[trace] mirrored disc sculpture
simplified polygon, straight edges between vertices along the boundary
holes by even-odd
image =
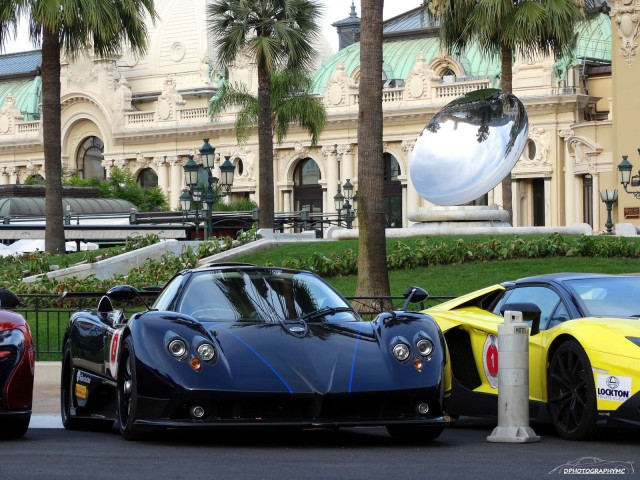
[[[416,141],[410,164],[411,181],[420,195],[433,204],[442,205],[461,205],[477,199],[498,185],[511,171],[524,149],[528,135],[528,121],[525,108],[518,98],[496,89],[482,89],[467,94],[451,102],[441,109],[427,124]]]

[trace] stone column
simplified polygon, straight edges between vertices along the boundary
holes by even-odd
[[[415,145],[415,140],[403,140],[401,146],[402,150],[405,155],[407,168],[405,173],[406,179],[406,189],[403,189],[403,193],[407,192],[403,197],[403,205],[404,217],[407,219],[410,213],[418,211],[421,205],[422,198],[413,184],[411,180],[409,169],[410,163]],[[408,226],[410,222],[406,221],[407,225],[404,225],[405,221],[403,219],[403,226]]]
[[[19,180],[19,169],[16,167],[9,167],[8,171],[9,173],[10,184],[17,184]]]
[[[341,174],[342,184],[347,180],[345,179],[350,179],[355,188],[357,181],[357,173],[354,169],[353,151],[354,149],[352,144],[345,144],[337,146],[338,154],[341,159]]]
[[[173,209],[177,207],[177,204],[172,204],[170,200],[169,193],[169,186],[166,165],[165,156],[159,156],[154,158],[155,170],[158,177],[158,185],[161,189],[167,198],[167,202],[169,203],[169,208]]]
[[[105,175],[107,179],[110,178],[111,172],[111,168],[113,167],[114,163],[114,159],[103,159],[101,163],[102,166],[105,170]]]
[[[183,173],[182,163],[178,156],[168,156],[167,160],[169,164],[170,173],[169,184],[168,188],[170,201],[169,205],[173,207],[179,205],[179,198],[181,194],[184,183],[182,175]]]
[[[283,211],[288,212],[292,212],[296,209],[295,208],[292,204],[292,194],[291,190],[284,190],[282,191],[283,197],[283,206],[282,204]]]
[[[513,210],[512,226],[521,226],[521,219],[520,210],[522,206],[522,202],[520,200],[520,184],[518,181],[512,180],[512,212]]]
[[[552,209],[551,186],[551,177],[544,177],[544,198],[545,220],[545,226],[552,226]]]
[[[604,224],[606,221],[606,215],[601,225],[601,215],[600,217],[601,206],[604,205],[601,201],[600,194],[600,179],[599,174],[592,174],[592,189],[593,193],[592,198],[593,226],[594,231],[605,230]]]
[[[564,182],[565,189],[564,194],[564,202],[565,206],[564,215],[564,224],[567,226],[573,224],[574,206],[574,196],[573,185],[574,169],[573,171],[574,158],[569,151],[569,140],[574,134],[573,130],[567,129],[565,130],[560,130],[559,135],[564,141]],[[560,226],[562,223],[561,219],[557,219]]]
[[[331,146],[326,146],[322,147],[322,151],[325,161],[324,161],[326,176],[326,200],[323,210],[327,212],[335,212],[334,197],[337,193],[338,188],[338,183],[344,183],[347,179],[340,177],[338,156],[338,152],[335,145]]]

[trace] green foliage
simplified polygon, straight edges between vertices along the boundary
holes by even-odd
[[[106,180],[101,180],[96,178],[84,179],[80,178],[77,172],[70,174],[64,175],[63,182],[66,185],[77,186],[90,186],[99,188],[101,198],[114,198],[128,201],[134,204],[140,211],[151,211],[166,210],[168,207],[166,197],[159,186],[142,188],[129,170],[115,167],[110,170],[110,177]]]
[[[245,198],[240,200],[234,201],[227,204],[223,202],[218,202],[213,204],[212,211],[237,211],[235,212],[251,211],[258,207],[256,202],[248,198]]]
[[[259,236],[255,224],[251,229],[237,234],[236,241],[228,237],[219,238],[213,237],[205,242],[201,242],[197,248],[185,247],[178,256],[168,252],[158,260],[148,260],[125,275],[117,275],[109,279],[101,280],[92,276],[84,279],[68,278],[61,280],[52,279],[44,275],[32,283],[21,283],[22,277],[46,273],[50,271],[50,266],[54,264],[62,268],[70,266],[77,257],[69,255],[54,255],[41,252],[30,253],[15,257],[0,257],[0,268],[4,274],[0,282],[0,288],[7,288],[19,294],[57,294],[65,291],[80,292],[100,292],[119,284],[129,284],[139,289],[149,286],[162,286],[174,275],[181,270],[195,267],[201,259],[230,249],[236,246],[256,240]],[[133,238],[128,238],[124,246],[110,249],[106,251],[85,253],[83,260],[87,262],[97,261],[150,245],[161,241],[157,235],[147,235]]]
[[[533,237],[507,236],[483,239],[430,237],[392,242],[388,247],[387,264],[389,270],[409,269],[439,265],[454,265],[475,262],[489,262],[522,259],[566,257],[571,256],[613,258],[611,257],[640,258],[640,244],[637,240],[623,237],[595,236],[583,235],[567,239],[558,233],[545,237]],[[354,275],[357,271],[357,251],[349,247],[338,253],[316,251],[307,255],[298,251],[294,258],[280,254],[276,265],[273,257],[269,257],[265,264],[276,266],[282,266],[312,271],[324,277],[331,277],[343,275]]]

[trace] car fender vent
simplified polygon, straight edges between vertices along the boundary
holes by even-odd
[[[445,337],[450,353],[452,374],[466,389],[473,390],[481,386],[482,382],[474,358],[469,333],[458,328],[455,328],[445,333]]]

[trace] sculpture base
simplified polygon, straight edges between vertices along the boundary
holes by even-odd
[[[438,206],[420,207],[417,211],[409,212],[408,217],[409,220],[420,224],[425,223],[459,222],[466,223],[472,222],[473,226],[509,226],[509,216],[508,212],[504,210],[500,210],[496,205],[491,206]]]

